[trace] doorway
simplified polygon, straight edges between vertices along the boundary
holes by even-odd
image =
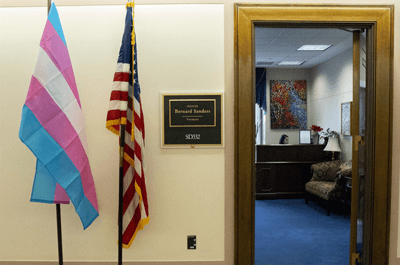
[[[393,31],[388,29],[393,29],[393,6],[374,7],[340,6],[282,5],[257,5],[235,4],[235,48],[235,85],[235,119],[236,123],[235,168],[236,203],[235,234],[235,264],[254,264],[254,190],[255,186],[254,175],[254,73],[254,24],[262,22],[270,25],[289,23],[303,27],[311,26],[330,27],[347,25],[351,27],[372,27],[373,59],[371,64],[375,68],[367,73],[373,75],[373,106],[368,107],[372,118],[372,136],[366,145],[371,147],[372,164],[371,169],[371,179],[368,194],[371,201],[366,200],[366,219],[369,223],[365,224],[364,235],[365,250],[363,264],[385,264],[388,259],[388,246],[389,214],[388,209],[390,194],[390,169],[391,147],[391,108],[392,80],[391,71],[392,67]],[[353,243],[349,253],[352,261],[356,253],[355,247],[356,227],[352,226],[351,238]]]
[[[344,160],[343,166],[352,162],[352,137],[345,132],[341,133],[341,118],[340,107],[342,102],[351,102],[353,94],[352,71],[353,62],[352,57],[353,28],[292,28],[288,25],[284,27],[265,27],[263,23],[256,23],[255,27],[256,105],[256,141],[255,176],[256,180],[255,223],[255,264],[329,264],[342,265],[347,263],[349,259],[350,231],[350,216],[349,209],[350,187],[344,186],[338,176],[336,181],[308,183],[317,194],[326,189],[326,184],[330,185],[326,197],[333,197],[327,201],[318,196],[306,204],[306,198],[305,185],[314,177],[310,170],[311,166],[325,166],[331,163],[332,153],[324,150],[326,143],[318,142],[309,145],[310,139],[300,144],[299,137],[299,129],[307,130],[315,124],[323,128],[321,135],[326,133],[328,128],[338,134],[337,140],[339,148],[334,164]],[[278,144],[282,136],[288,140],[287,144]]]

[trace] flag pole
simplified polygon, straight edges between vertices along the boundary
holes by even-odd
[[[61,221],[61,210],[59,202],[58,204],[56,204],[57,223],[58,239],[58,247],[59,261],[59,265],[63,265],[63,255],[62,242],[62,238]]]
[[[120,161],[119,168],[119,195],[118,224],[118,265],[122,265],[123,260],[122,253],[123,245],[122,241],[123,229],[123,177],[124,173],[123,171],[124,155],[125,137],[125,133],[126,125],[124,124],[120,124],[120,158],[119,163]],[[132,52],[132,56],[132,60],[134,60],[134,54]],[[132,51],[133,52],[134,51],[134,47],[132,45]],[[132,1],[128,0],[128,3]],[[132,80],[133,78],[133,72],[132,74]]]
[[[119,180],[119,199],[118,220],[118,265],[122,265],[122,248],[123,242],[122,244],[123,222],[123,166],[124,156],[125,134],[125,127],[126,125],[121,124],[120,127],[120,147]]]
[[[57,203],[56,206],[56,212],[57,226],[58,244],[58,251],[59,261],[59,265],[63,265],[63,257],[62,240],[62,236],[61,217],[61,208],[59,203]],[[47,8],[48,14],[49,14],[52,2],[53,2],[52,0],[48,0],[47,3]]]

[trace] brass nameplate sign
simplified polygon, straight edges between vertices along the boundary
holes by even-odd
[[[169,121],[170,123],[170,127],[216,127],[216,99],[200,99],[196,100],[186,99],[171,99],[169,102],[169,111],[170,117]]]
[[[179,148],[212,147],[223,147],[223,117],[222,94],[162,94],[161,100],[162,102],[162,147]]]

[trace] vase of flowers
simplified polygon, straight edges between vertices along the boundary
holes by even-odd
[[[310,128],[314,133],[313,132],[312,142],[313,144],[318,145],[319,143],[319,132],[323,130],[323,128],[320,128],[322,127],[316,125],[312,125]]]
[[[321,132],[321,136],[319,137],[324,138],[324,144],[327,144],[329,138],[332,137],[338,138],[339,147],[340,145],[340,139],[339,135],[340,136],[338,132],[332,130],[331,131],[329,127],[326,131],[327,132]]]

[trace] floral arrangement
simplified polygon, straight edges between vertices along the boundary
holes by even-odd
[[[338,132],[332,130],[331,131],[329,127],[326,131],[327,132],[321,132],[320,137],[320,139],[324,138],[325,139],[325,143],[327,143],[329,138],[332,137],[334,138],[338,138],[339,147],[341,146],[339,134]]]
[[[309,128],[315,132],[319,132],[323,130],[324,129],[319,126],[313,125]]]
[[[322,132],[321,135],[321,137],[327,138],[331,137],[335,137],[339,138],[339,133],[335,131],[331,130],[330,129],[329,127],[326,131],[327,132]]]

